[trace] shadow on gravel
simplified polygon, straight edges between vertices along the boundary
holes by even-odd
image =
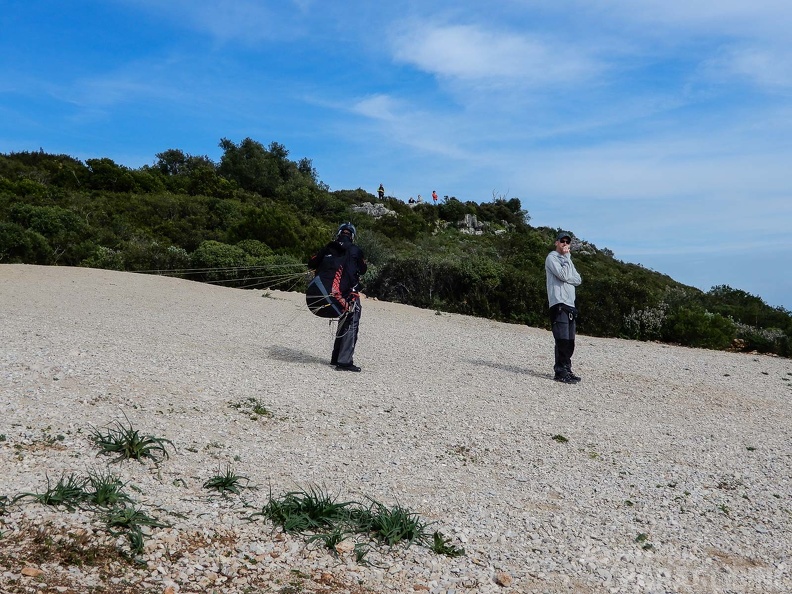
[[[329,358],[320,358],[312,354],[306,353],[286,347],[274,345],[268,348],[267,350],[271,358],[286,362],[311,363],[329,364]]]
[[[512,365],[507,365],[490,361],[486,361],[482,359],[469,359],[467,362],[471,364],[494,368],[505,371],[519,374],[530,375],[542,379],[553,380],[552,375],[545,373],[541,373],[528,369]]]

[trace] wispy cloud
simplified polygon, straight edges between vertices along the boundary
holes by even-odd
[[[792,89],[792,53],[788,47],[768,46],[754,46],[736,45],[724,49],[703,65],[704,72],[723,83],[736,79],[758,86],[767,91],[780,91],[787,92]]]
[[[171,0],[164,2],[157,0],[118,0],[124,3],[167,18],[179,26],[192,29],[208,35],[218,42],[237,42],[249,44],[285,35],[285,25],[290,21],[288,12],[274,10],[265,3],[254,0]],[[305,9],[307,0],[293,4],[296,9]]]
[[[506,30],[485,29],[476,25],[453,24],[449,25],[410,22],[397,28],[390,40],[395,59],[438,77],[470,82],[484,82],[498,86],[509,85],[532,87],[573,83],[593,77],[603,66],[583,52],[568,45],[534,35],[519,35]]]

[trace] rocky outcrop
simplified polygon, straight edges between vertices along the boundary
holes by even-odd
[[[478,220],[476,216],[471,214],[466,214],[464,219],[457,222],[457,224],[461,233],[476,235],[482,235],[488,223]]]
[[[379,218],[385,216],[397,216],[396,212],[388,209],[382,204],[374,204],[369,202],[365,202],[359,205],[353,205],[351,208],[353,212],[366,214],[375,218]]]

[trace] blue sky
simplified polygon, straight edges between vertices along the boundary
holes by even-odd
[[[154,162],[156,153],[172,148],[220,160],[219,139],[283,143],[295,160],[308,156],[331,189],[378,188],[402,199],[436,192],[465,200],[490,201],[494,195],[519,198],[537,226],[562,227],[629,262],[638,263],[704,290],[722,283],[761,296],[768,304],[792,309],[792,107],[792,4],[787,0],[573,0],[423,1],[241,0],[74,0],[70,1],[0,0],[0,152],[42,149],[81,158],[108,157],[131,168]]]

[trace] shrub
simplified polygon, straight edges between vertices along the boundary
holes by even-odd
[[[666,341],[679,343],[688,346],[713,349],[725,349],[730,346],[735,335],[735,328],[732,322],[720,315],[697,309],[680,309],[669,316],[663,329],[663,337]]]

